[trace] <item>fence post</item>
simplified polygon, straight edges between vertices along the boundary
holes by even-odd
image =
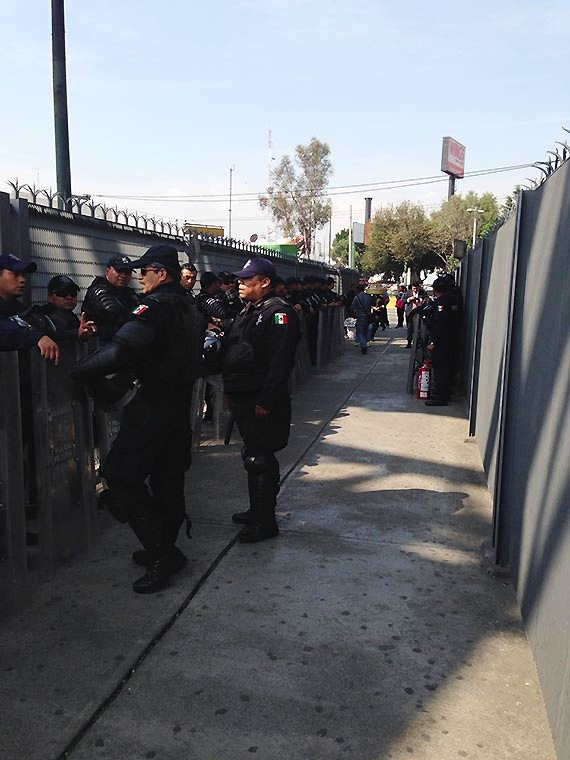
[[[508,296],[508,313],[505,346],[501,370],[498,427],[499,431],[495,483],[493,498],[493,546],[495,553],[495,564],[500,565],[507,565],[510,559],[508,522],[509,515],[502,512],[502,486],[504,459],[506,423],[508,404],[509,379],[511,363],[512,333],[517,285],[520,232],[525,195],[525,191],[520,191],[516,214],[516,222],[511,263],[510,284]]]

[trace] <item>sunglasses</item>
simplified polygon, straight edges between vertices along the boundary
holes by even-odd
[[[55,295],[61,298],[73,297],[77,297],[77,291],[73,290],[71,290],[52,294]]]
[[[141,276],[146,276],[146,275],[149,271],[154,272],[156,272],[161,271],[161,270],[150,267],[146,268],[141,268],[140,272]]]

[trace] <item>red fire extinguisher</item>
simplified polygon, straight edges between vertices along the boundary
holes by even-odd
[[[429,398],[431,369],[431,361],[427,358],[419,368],[417,375],[417,399],[425,399]]]

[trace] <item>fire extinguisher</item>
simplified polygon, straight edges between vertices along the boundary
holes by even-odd
[[[417,399],[425,399],[429,398],[431,369],[431,361],[427,358],[419,368],[417,376]]]

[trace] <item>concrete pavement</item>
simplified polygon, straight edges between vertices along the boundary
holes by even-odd
[[[430,409],[404,392],[408,359],[403,329],[380,333],[365,357],[349,344],[345,355],[297,390],[291,445],[279,455],[285,480],[279,499],[280,538],[252,546],[239,545],[229,515],[244,505],[246,490],[237,441],[228,447],[208,445],[196,456],[188,481],[188,498],[194,523],[193,539],[180,544],[192,561],[171,587],[152,597],[134,596],[129,585],[140,573],[128,560],[134,545],[127,529],[108,523],[101,545],[62,568],[51,582],[44,585],[26,610],[12,617],[0,628],[0,759],[9,760],[99,759],[234,760],[256,756],[264,760],[403,759],[555,760],[535,670],[508,579],[490,578],[480,567],[480,543],[490,535],[491,506],[476,446],[469,439],[461,405]]]

